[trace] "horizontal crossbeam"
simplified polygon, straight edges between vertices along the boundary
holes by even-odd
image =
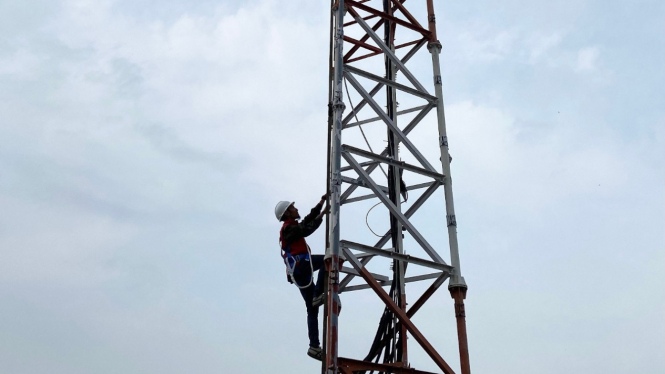
[[[381,52],[374,52],[363,55],[345,60],[345,63],[349,63],[361,60],[367,58],[375,56],[383,53],[383,51],[379,51]],[[417,44],[422,41],[419,39],[417,40],[401,44],[394,47],[395,50],[409,46],[416,44]]]
[[[357,126],[362,125],[373,122],[379,121],[382,119],[379,117],[372,117],[372,118],[351,123],[348,124],[343,126],[343,130],[348,128]],[[421,110],[426,108],[427,106],[428,105],[423,105],[421,106],[415,107],[396,112],[397,116],[401,115]]]
[[[355,269],[347,267],[342,267],[340,271],[341,272],[347,274],[352,274],[358,276],[359,274]],[[378,280],[383,282],[387,282],[390,281],[390,277],[374,273],[371,273],[374,278]]]
[[[357,162],[353,156],[347,151],[342,150],[342,156],[354,169],[358,173],[359,177],[365,181],[368,186],[388,209],[395,218],[404,226],[414,239],[434,261],[445,264],[445,262],[420,233],[394,204],[389,198],[382,194],[380,189],[362,167]]]
[[[352,8],[348,8],[350,12],[358,22],[358,23],[374,42],[383,52],[399,69],[402,73],[413,85],[416,89],[424,93],[429,93],[406,67],[403,63],[394,53],[391,48],[387,46],[383,39],[363,20],[359,16]],[[428,38],[430,35],[424,35]]]
[[[406,314],[406,312],[399,307],[392,298],[371,275],[363,265],[348,248],[342,248],[346,257],[354,268],[383,302],[386,306],[399,320],[411,335],[420,345],[423,349],[445,374],[455,374],[452,369],[438,353],[410,319]]]
[[[352,249],[396,260],[440,270],[448,273],[452,273],[453,267],[445,264],[423,259],[406,254],[398,253],[391,250],[386,250],[358,243],[345,240],[340,240],[340,247]]]
[[[371,199],[377,197],[373,194],[367,194],[369,195],[364,195],[346,199],[341,201],[340,204],[342,205],[355,202],[360,201]],[[415,190],[427,187],[431,187],[432,183],[436,183],[443,184],[439,182],[425,182],[427,183],[422,183],[414,185],[408,186],[407,186],[406,190],[409,191]]]
[[[362,167],[375,165],[379,166],[377,165],[381,162],[375,161],[370,161],[361,163],[360,164]],[[340,167],[340,172],[349,171],[354,169],[350,167],[350,166]]]
[[[429,111],[435,107],[432,103],[425,105],[425,106],[411,121],[403,130],[404,135],[408,135],[429,112]],[[369,166],[366,170],[368,174],[373,172],[379,163],[374,161],[360,163],[362,167]],[[341,196],[341,201],[345,201],[355,190],[357,186],[352,185],[343,192]],[[382,156],[388,156],[388,146],[379,154]],[[351,166],[341,167],[340,171],[345,171],[352,170]]]
[[[408,367],[403,367],[403,363],[385,364],[363,361],[340,357],[338,357],[338,364],[341,369],[351,373],[359,371],[374,371],[383,373],[402,374],[434,374],[434,373],[418,370]]]
[[[411,141],[407,138],[405,134],[385,112],[381,106],[371,97],[360,83],[356,80],[354,76],[345,70],[344,75],[354,88],[370,106],[374,111],[384,122],[388,126],[392,132],[404,145],[425,169],[435,172],[434,168]]]
[[[348,36],[344,35],[343,40],[359,46],[379,54],[382,53],[381,49],[371,45],[359,40],[357,40]]]
[[[408,283],[426,280],[437,278],[443,274],[440,272],[432,273],[404,278],[404,282]],[[340,292],[348,292],[362,290],[370,288],[367,284],[362,284],[358,285],[340,287]],[[390,286],[392,281],[378,283],[383,287]],[[354,277],[357,275],[353,275]]]
[[[399,25],[413,30],[422,34],[423,36],[428,37],[432,34],[430,31],[406,21],[390,15],[386,13],[362,4],[358,2],[351,0],[345,0],[345,4],[351,6],[382,18],[393,22]],[[351,8],[347,8],[354,17],[359,15]]]
[[[367,158],[384,163],[395,166],[402,169],[433,178],[442,182],[445,180],[445,176],[439,173],[434,172],[409,164],[405,162],[386,157],[348,145],[342,145],[342,152],[347,152],[355,154],[359,156]]]
[[[361,59],[359,58],[350,59],[354,54],[361,46],[355,45],[345,54],[343,59],[344,63],[348,63],[354,60]],[[380,27],[385,23],[383,20],[379,20],[372,28],[372,30],[376,30]],[[365,42],[369,39],[369,35],[365,34],[360,40],[361,42]],[[372,16],[364,17],[363,20],[367,20],[377,17],[373,15]],[[370,54],[373,55],[378,55],[384,52],[381,51]],[[398,8],[394,6],[393,11]],[[353,22],[351,23],[356,23],[355,19]],[[348,25],[346,24],[343,26],[345,27]],[[365,2],[364,0],[360,2]],[[364,56],[360,58],[365,58]],[[402,0],[405,1],[407,0]]]
[[[407,210],[404,214],[409,219],[427,200],[437,190],[440,185],[438,183],[434,183],[426,190],[423,193]],[[373,247],[381,248],[387,243],[390,238],[390,229],[384,235]],[[340,288],[347,286],[354,277],[354,275],[348,275],[344,277],[340,283]],[[362,264],[367,264],[374,257],[373,255],[361,259]],[[356,257],[360,258],[360,255]]]
[[[362,180],[351,178],[350,177],[342,176],[341,178],[342,182],[361,187],[368,188],[369,188]],[[384,186],[379,186],[382,191],[383,189],[384,193],[388,193],[388,188]]]
[[[415,96],[417,96],[427,100],[431,102],[436,102],[438,98],[427,93],[424,93],[420,91],[398,83],[394,81],[384,78],[349,65],[345,65],[344,69],[352,73],[383,84],[393,87],[397,89]]]
[[[401,61],[402,65],[408,62],[415,54],[417,52],[427,43],[427,39],[422,39],[412,48],[404,56]],[[347,114],[342,123],[346,124],[351,121],[354,117],[368,102],[363,99]],[[384,85],[382,83],[378,83],[369,93],[370,97],[372,97],[382,89]],[[399,71],[399,66],[396,67],[396,72]]]

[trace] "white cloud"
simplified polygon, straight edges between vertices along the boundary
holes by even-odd
[[[515,118],[499,109],[464,101],[448,105],[446,110],[450,145],[453,158],[453,171],[461,170],[464,174],[465,182],[464,189],[484,204],[497,205],[506,204],[511,206],[511,210],[523,209],[536,214],[542,209],[560,204],[565,200],[597,191],[597,184],[604,185],[603,193],[610,194],[623,188],[628,170],[625,154],[620,155],[613,151],[619,146],[614,139],[598,139],[594,142],[571,142],[570,138],[582,138],[581,133],[571,132],[563,127],[551,127],[541,124],[532,129],[518,123]],[[437,160],[439,152],[435,141],[437,134],[435,127],[424,125],[422,129],[415,130],[413,136],[423,148],[431,160]],[[487,188],[488,182],[493,188]]]
[[[0,370],[16,372],[11,365],[30,363],[23,372],[43,372],[54,361],[58,372],[146,372],[156,367],[166,373],[227,369],[234,372],[303,371],[319,368],[291,347],[306,347],[303,307],[298,292],[287,285],[275,245],[278,226],[271,213],[275,201],[292,197],[305,205],[316,200],[324,188],[327,69],[327,13],[305,12],[308,2],[294,3],[299,12],[284,12],[283,1],[258,1],[201,15],[193,11],[170,20],[141,19],[111,1],[78,1],[68,1],[30,36],[15,37],[0,59],[0,206],[0,298],[4,320],[18,321],[0,326],[0,345],[12,361],[0,359]],[[569,347],[581,328],[601,335],[610,330],[613,344],[630,339],[637,341],[633,353],[651,342],[649,332],[617,334],[614,316],[629,316],[657,325],[658,293],[646,286],[636,292],[632,283],[615,283],[616,274],[628,274],[638,284],[658,284],[662,277],[653,271],[659,242],[650,228],[663,219],[652,206],[661,200],[663,130],[655,126],[656,140],[644,136],[632,143],[595,117],[592,127],[574,113],[558,120],[523,101],[530,91],[516,99],[508,94],[525,88],[517,79],[493,100],[481,100],[498,75],[494,73],[479,87],[465,70],[458,86],[446,86],[447,114],[464,265],[470,282],[469,323],[473,352],[490,359],[473,362],[489,372],[511,372],[501,340],[511,330],[514,345],[529,349],[529,361],[517,356],[525,373],[545,367],[558,371],[549,348]],[[444,71],[464,71],[471,63],[502,63],[517,71],[528,65],[564,66],[567,74],[599,67],[599,47],[567,50],[576,34],[532,29],[520,24],[502,25],[491,20],[465,22],[455,25],[454,45],[444,47]],[[453,310],[446,295],[436,295],[440,308],[429,314],[425,310],[417,316],[440,346],[455,348]],[[354,312],[343,317],[344,349],[357,353],[366,348],[355,334],[371,329],[376,320],[353,320]],[[411,136],[433,162],[439,159],[433,114]],[[569,363],[587,367],[606,362],[605,354],[614,350],[587,336],[578,344],[596,349]],[[443,235],[440,206],[420,215],[423,232]],[[374,299],[349,295],[348,309],[371,315]],[[570,315],[593,315],[594,326],[570,322]],[[629,294],[642,310],[626,314],[624,295]],[[532,326],[559,331],[557,336],[533,334]],[[661,366],[642,360],[625,371]],[[375,123],[365,129],[383,137],[386,128]],[[570,93],[553,86],[546,94],[564,98]],[[33,323],[53,335],[25,333]],[[377,211],[371,215],[383,229],[386,215]],[[536,69],[523,79],[544,79]],[[430,75],[430,65],[423,70],[414,67],[414,74]],[[320,248],[320,230],[309,242]],[[539,300],[523,290],[538,290]],[[258,352],[267,360],[250,360]],[[445,322],[440,311],[449,307]],[[521,318],[510,318],[519,309]]]
[[[588,72],[593,71],[597,69],[597,63],[599,56],[599,49],[596,45],[591,47],[587,47],[580,50],[577,55],[577,59],[576,63],[575,70],[579,72]]]
[[[547,54],[553,49],[557,48],[560,44],[562,40],[561,34],[557,33],[552,33],[554,34],[546,35],[534,36],[528,39],[527,42],[531,48],[528,59],[529,63],[533,64],[538,63],[541,59],[546,58]]]
[[[488,27],[481,27],[477,28],[471,28],[467,31],[456,34],[456,47],[460,49],[465,59],[471,62],[477,62],[482,63],[498,61],[506,58],[514,48],[518,36],[514,30],[502,30],[498,31]]]

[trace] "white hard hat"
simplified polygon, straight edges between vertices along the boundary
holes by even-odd
[[[276,205],[275,210],[275,215],[277,219],[281,221],[282,217],[288,208],[290,206],[295,203],[293,202],[285,201],[281,201]]]

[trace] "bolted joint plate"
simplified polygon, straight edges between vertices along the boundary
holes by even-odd
[[[430,42],[427,47],[431,54],[432,53],[440,53],[442,49],[442,46],[440,42],[436,41],[434,42]]]

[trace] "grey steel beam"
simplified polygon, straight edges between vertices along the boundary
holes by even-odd
[[[351,66],[346,65],[345,70],[347,71],[374,81],[382,83],[400,90],[415,96],[417,96],[427,100],[431,102],[439,100],[434,96],[395,82],[390,80],[365,71]]]
[[[445,264],[423,259],[406,254],[398,253],[390,250],[386,250],[358,243],[345,240],[340,240],[340,247],[358,250],[367,253],[400,261],[428,267],[450,273],[453,271],[453,267]]]
[[[407,210],[404,214],[407,218],[410,218],[429,198],[436,191],[440,185],[439,183],[435,183],[430,186]],[[387,243],[390,238],[390,233],[388,230],[385,235],[374,245],[374,247],[381,248]]]
[[[338,346],[339,292],[340,249],[339,245],[340,235],[341,182],[340,178],[341,158],[342,117],[345,106],[343,100],[342,84],[343,80],[343,41],[344,33],[343,29],[345,9],[344,0],[338,0],[337,7],[332,9],[335,19],[333,53],[334,57],[333,88],[332,101],[329,105],[332,112],[332,124],[330,140],[328,151],[330,155],[330,174],[328,175],[330,186],[328,229],[328,239],[329,245],[325,257],[328,264],[328,285],[325,305],[327,318],[325,329],[327,333],[324,338],[326,350],[324,361],[326,370],[332,374],[338,374]]]
[[[358,23],[370,37],[384,53],[399,69],[404,75],[414,86],[417,90],[427,94],[429,94],[427,90],[420,83],[406,67],[402,62],[376,33],[372,29],[362,18],[358,16],[354,16],[354,17]]]
[[[363,201],[377,197],[373,194],[367,194],[369,195],[364,195],[356,197],[346,199],[341,201],[342,205],[359,201]],[[437,183],[439,182],[425,182],[427,183],[422,183],[410,186],[407,186],[406,190],[409,191],[415,190],[431,186],[432,184],[433,183]]]
[[[436,105],[432,103],[430,103],[417,115],[411,121],[404,129],[403,132],[407,136],[418,124]],[[353,193],[357,187],[355,186],[351,186],[342,193],[341,197],[343,201],[349,197]],[[378,163],[374,165],[370,165],[366,170],[370,175],[378,166]],[[386,147],[380,155],[383,156],[388,156],[388,147]],[[351,170],[351,167],[344,167],[342,171]],[[366,164],[365,162],[360,165]]]
[[[369,162],[365,162],[361,163],[361,166],[366,167],[366,166],[377,165],[380,163],[376,161],[367,161]],[[341,172],[353,170],[350,166],[344,166],[346,167],[341,167],[340,170]]]
[[[348,274],[352,274],[358,276],[359,274],[355,269],[347,267],[342,267],[340,271],[342,273]],[[369,273],[376,279],[380,281],[388,282],[391,279],[387,276],[386,276],[374,273]]]
[[[365,100],[361,100],[361,102],[352,109],[349,114],[347,114],[343,121],[344,126],[352,120],[354,116],[358,114],[360,111],[367,103]],[[427,43],[427,39],[422,39],[419,43],[414,46],[401,60],[404,65],[412,57],[413,57],[418,50]],[[374,96],[375,94],[379,92],[384,85],[382,83],[378,83],[370,92],[370,96]],[[397,67],[397,71],[400,69]]]
[[[343,126],[343,129],[345,129],[378,121],[382,120],[381,119],[380,117],[373,117],[373,118],[362,120],[348,124]],[[427,107],[427,103],[426,105],[419,106],[408,109],[403,110],[396,113],[398,115],[402,115],[421,110]]]
[[[405,162],[386,157],[348,145],[342,145],[342,152],[349,152],[372,160],[379,161],[386,164],[396,166],[399,168],[430,177],[442,182],[445,180],[445,176],[439,173],[428,170],[409,164]]]
[[[355,170],[363,180],[367,183],[370,188],[397,219],[407,230],[413,237],[416,241],[427,253],[434,261],[445,264],[445,262],[411,223],[395,206],[386,196],[382,194],[380,189],[371,178],[348,151],[342,151],[342,156]]]
[[[409,219],[439,187],[439,183],[435,183],[430,186],[407,210],[404,214]],[[384,246],[390,238],[390,229],[384,235],[374,246],[375,247],[380,248]],[[348,285],[354,277],[354,275],[346,275],[340,283],[340,287],[344,287]],[[372,256],[370,257],[362,258],[361,261],[363,264],[367,264],[374,257]]]
[[[346,71],[344,75],[360,95],[365,99],[375,112],[390,128],[393,132],[405,146],[421,164],[425,168],[433,172],[436,172],[434,168],[399,128],[387,115],[379,104],[371,97],[369,95],[362,85],[352,75]]]
[[[450,177],[450,158],[449,154],[447,132],[445,118],[439,57],[441,50],[441,45],[439,42],[429,43],[428,48],[431,53],[435,86],[435,94],[439,99],[437,103],[437,118],[439,135],[440,159],[443,173]],[[457,232],[457,224],[455,212],[451,177],[447,179],[444,184],[444,192],[446,208],[447,227],[449,240],[449,247],[451,259],[451,263],[455,266],[455,273],[450,276],[449,288],[456,287],[467,288],[466,283],[462,274],[460,265]]]
[[[407,277],[404,278],[404,283],[408,283],[420,281],[437,278],[443,274],[440,271],[435,273],[431,273],[417,276]],[[340,293],[361,290],[370,288],[370,286],[366,284],[357,285],[340,287]],[[391,286],[391,281],[386,282],[377,282],[382,286]]]
[[[358,186],[359,187],[369,188],[364,181],[344,176],[342,176],[341,179],[342,182],[345,183]],[[384,186],[378,186],[386,193],[388,192],[388,188]]]

